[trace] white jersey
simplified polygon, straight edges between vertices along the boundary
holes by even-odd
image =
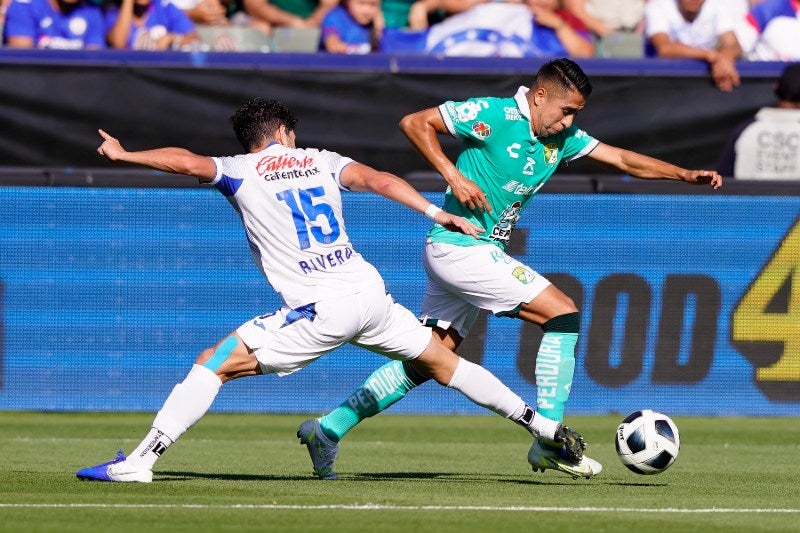
[[[215,157],[216,175],[211,183],[226,197],[241,217],[254,260],[273,288],[280,294],[287,306],[297,308],[329,297],[357,293],[364,285],[383,284],[383,280],[375,268],[353,249],[345,228],[340,189],[346,190],[339,181],[341,172],[353,160],[329,151],[313,149],[291,149],[274,142],[260,152],[229,157]]]

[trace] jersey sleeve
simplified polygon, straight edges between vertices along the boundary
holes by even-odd
[[[84,38],[84,47],[91,49],[101,49],[106,48],[106,22],[102,10],[98,8],[91,8],[86,14],[88,28]]]
[[[563,152],[563,160],[568,162],[584,156],[590,153],[600,142],[588,134],[584,131],[573,124],[568,129],[564,131],[565,137]]]
[[[6,12],[5,29],[5,37],[27,37],[33,39],[35,44],[37,31],[36,29],[37,25],[34,19],[30,2],[15,0],[9,4]]]
[[[170,32],[181,35],[185,35],[195,31],[195,26],[194,24],[185,12],[172,3],[171,2],[164,5],[165,13],[168,19],[170,26]]]
[[[243,183],[245,174],[240,167],[245,163],[243,156],[233,156],[231,157],[212,157],[216,167],[216,175],[208,185],[214,186],[220,193],[227,197],[234,196]]]
[[[644,18],[645,24],[645,34],[648,39],[655,35],[661,33],[670,34],[670,29],[669,18],[664,8],[664,2],[660,0],[651,0],[645,4]]]
[[[459,138],[468,138],[476,141],[483,142],[491,129],[492,116],[489,98],[473,98],[462,102],[448,101],[439,106],[439,110],[448,131],[452,136]]]
[[[324,150],[318,150],[318,157],[325,162],[327,167],[331,169],[331,176],[341,190],[350,191],[350,189],[341,184],[341,174],[344,168],[349,164],[354,162],[354,160],[348,157],[343,156],[335,152]]]

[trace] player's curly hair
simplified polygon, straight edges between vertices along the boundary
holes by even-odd
[[[284,103],[274,100],[267,100],[260,97],[256,97],[242,104],[233,114],[230,119],[234,131],[238,141],[247,152],[259,147],[267,139],[272,139],[281,125],[285,126],[288,131],[294,131],[297,121],[290,109]]]
[[[587,76],[578,64],[567,58],[561,58],[552,60],[542,66],[535,76],[533,85],[534,87],[548,81],[554,83],[561,89],[568,92],[572,91],[576,91],[587,100],[592,91],[592,86]]]

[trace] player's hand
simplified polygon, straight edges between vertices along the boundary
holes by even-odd
[[[98,147],[97,152],[111,161],[118,161],[126,152],[117,139],[113,137],[103,130],[99,128],[98,132],[104,140],[102,144]]]
[[[712,185],[713,189],[718,189],[722,187],[722,176],[715,171],[703,170],[693,170],[688,173],[684,180],[688,183],[702,185],[708,184]]]
[[[451,231],[470,235],[477,239],[479,238],[479,233],[484,233],[485,229],[475,225],[462,217],[448,213],[442,210],[438,212],[434,218],[434,221]]]
[[[453,194],[459,202],[467,207],[471,210],[476,210],[485,211],[491,213],[492,209],[488,201],[487,195],[478,187],[476,183],[462,176],[453,183],[449,183]]]

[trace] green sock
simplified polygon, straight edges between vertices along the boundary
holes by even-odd
[[[535,370],[537,389],[537,412],[546,417],[562,422],[564,415],[564,409],[570,393],[574,374],[575,362],[575,348],[577,343],[580,317],[578,312],[555,317],[541,326],[545,332],[537,354]]]
[[[415,371],[409,364],[401,361],[392,360],[375,371],[363,384],[350,395],[348,399],[331,412],[321,418],[320,425],[324,434],[333,441],[338,442],[343,436],[364,419],[376,415],[403,398],[410,390],[429,379]]]

